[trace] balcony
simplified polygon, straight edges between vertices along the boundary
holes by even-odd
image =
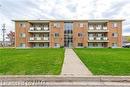
[[[106,26],[104,27],[99,27],[93,28],[95,27],[89,27],[88,33],[89,32],[109,32],[109,31]]]
[[[49,37],[43,37],[43,40],[48,41],[49,39]]]
[[[96,40],[101,40],[101,37],[96,37]]]
[[[108,40],[108,38],[107,37],[103,37],[103,40]]]
[[[89,40],[94,40],[94,37],[89,37]]]
[[[96,30],[101,30],[101,27],[96,27]]]
[[[88,40],[88,42],[109,42],[107,37],[89,37]]]
[[[29,42],[49,42],[49,37],[30,37],[28,41]]]
[[[103,30],[107,30],[107,27],[103,27]]]
[[[94,30],[94,27],[89,27],[89,30]]]
[[[35,32],[33,33],[37,32],[35,33],[39,32],[37,33],[44,32],[49,32],[49,27],[42,27],[44,28],[38,27],[29,27],[31,28],[27,31],[30,32]]]

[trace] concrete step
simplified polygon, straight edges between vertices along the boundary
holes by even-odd
[[[125,76],[124,78],[124,76],[120,77],[120,76],[115,77],[109,76],[100,76],[84,77],[53,77],[49,76],[51,77],[39,76],[0,76],[0,87],[130,87],[130,77]]]

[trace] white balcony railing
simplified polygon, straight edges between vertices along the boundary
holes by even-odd
[[[42,39],[46,40],[49,40],[49,37],[45,37]]]
[[[89,37],[89,40],[94,40],[94,37]]]
[[[89,30],[94,30],[94,27],[89,27]]]
[[[103,27],[103,30],[107,30],[107,27]]]
[[[96,27],[97,30],[101,30],[101,27]]]
[[[34,29],[34,27],[30,27],[30,30],[33,31]]]
[[[46,31],[50,29],[48,27],[44,27],[45,32]]]
[[[41,27],[36,27],[36,30],[40,31],[41,29]]]
[[[108,37],[89,37],[89,40],[92,41],[107,41],[108,39]]]
[[[108,38],[107,37],[103,37],[103,40],[108,40]]]
[[[34,40],[34,37],[30,37],[30,40]]]
[[[96,37],[96,40],[101,40],[101,37]]]
[[[43,42],[41,41],[49,41],[49,37],[30,37],[29,40],[29,42],[33,42],[31,41],[36,42],[34,41],[38,42],[37,41]]]
[[[49,32],[49,27],[42,27],[44,28],[40,27],[29,27],[31,28],[27,31],[30,32]]]
[[[41,37],[36,37],[36,40],[41,40]]]

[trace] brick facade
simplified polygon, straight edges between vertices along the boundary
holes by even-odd
[[[63,46],[70,47],[75,47],[73,48],[80,47],[122,47],[122,21],[124,20],[14,20],[15,22],[15,33],[16,31],[15,38],[15,47],[23,47],[27,48],[38,47],[48,47],[52,48],[59,47],[65,47]],[[65,24],[66,22],[66,26]]]

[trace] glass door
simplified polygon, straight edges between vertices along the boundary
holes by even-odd
[[[67,47],[72,47],[73,41],[73,35],[72,37],[73,31],[72,33],[73,29],[73,23],[71,22],[65,22],[64,27],[64,46]]]

